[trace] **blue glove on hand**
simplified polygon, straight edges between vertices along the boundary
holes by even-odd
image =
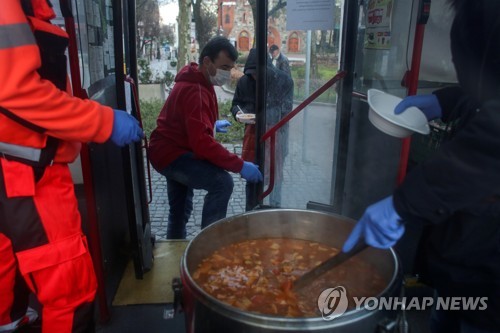
[[[436,95],[432,94],[428,94],[426,95],[416,95],[408,96],[401,101],[396,107],[394,111],[395,114],[399,114],[403,112],[408,108],[413,106],[419,108],[423,112],[426,117],[428,121],[442,117],[442,110]]]
[[[246,180],[253,183],[259,182],[263,180],[263,177],[258,167],[258,166],[253,163],[245,161],[242,169],[240,172],[241,176]]]
[[[122,147],[131,143],[139,141],[144,137],[144,134],[141,128],[140,128],[138,120],[136,119],[125,111],[114,109],[114,116],[113,127],[110,139],[118,146]]]
[[[231,123],[227,120],[217,120],[216,123],[216,132],[226,133],[227,131],[227,127],[231,126]]]
[[[396,243],[402,236],[405,230],[404,224],[401,222],[401,218],[395,210],[392,195],[368,207],[362,217],[356,224],[346,242],[344,243],[342,251],[349,252],[355,245],[360,238],[364,237],[365,242],[373,247],[385,249],[390,247]]]

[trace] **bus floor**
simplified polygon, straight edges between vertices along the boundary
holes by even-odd
[[[110,312],[110,319],[105,323],[96,322],[96,333],[185,333],[185,316],[181,313],[176,315],[170,319],[165,319],[165,312],[172,309],[172,303],[164,304],[144,304],[120,306],[111,306],[109,310]],[[409,332],[420,333],[430,333],[429,324],[430,309],[417,311],[413,310],[406,312],[406,317],[408,324]],[[427,287],[414,287],[412,288],[406,288],[406,297],[417,297],[419,298],[432,296],[433,290]],[[41,331],[39,324],[32,327],[25,327],[15,333],[40,333]],[[405,331],[399,331],[396,329],[393,333],[404,333]],[[39,308],[36,303],[34,306],[38,311]]]
[[[95,329],[95,333],[181,333],[185,332],[184,319],[184,314],[177,314],[173,319],[164,319],[164,311],[172,308],[172,304],[143,304],[139,305],[117,306],[111,307],[110,312],[111,316],[109,321],[105,323],[96,323]],[[22,327],[13,333],[41,333],[41,323],[38,319],[34,324]],[[39,310],[37,305],[29,304]]]
[[[172,310],[172,304],[159,304],[155,305],[135,305],[112,307],[111,312],[112,318],[106,325],[98,325],[96,333],[181,333],[185,333],[184,314],[178,314],[172,319],[164,319],[165,310]],[[406,318],[408,325],[408,330],[394,328],[393,333],[430,333],[429,326],[430,308],[423,310],[416,310],[406,311]],[[425,286],[419,286],[417,287],[405,288],[405,293],[407,298],[416,297],[420,299],[423,297],[429,297],[433,295],[433,290]]]
[[[164,312],[172,308],[172,304],[141,304],[139,305],[113,306],[110,310],[111,314],[111,318],[106,324],[97,324],[96,333],[181,333],[185,332],[184,317],[182,313],[177,315],[171,319],[164,319]]]

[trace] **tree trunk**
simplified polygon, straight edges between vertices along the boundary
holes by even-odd
[[[322,56],[323,55],[326,53],[325,50],[327,35],[327,31],[325,30],[321,30],[320,40],[319,45],[319,52]]]
[[[192,6],[193,10],[193,18],[195,23],[195,27],[196,33],[198,39],[200,50],[204,47],[206,41],[200,41],[199,39],[201,35],[202,37],[202,28],[203,30],[201,19],[201,6],[202,0],[197,0],[195,1],[191,1]]]
[[[256,33],[257,29],[256,30],[257,18],[257,0],[248,0],[249,3],[251,7],[253,19],[254,27],[254,33]],[[253,38],[253,43],[252,48],[254,48],[255,47],[256,39],[257,38]]]
[[[317,50],[317,36],[316,31],[312,31],[311,36],[311,61],[310,59],[311,66],[310,71],[311,78],[312,80],[317,79],[318,79],[318,71]]]
[[[184,66],[188,64],[189,58],[188,59],[189,52],[190,36],[189,32],[190,26],[190,12],[191,0],[178,0],[179,10],[178,35],[178,57],[177,70],[179,71]]]

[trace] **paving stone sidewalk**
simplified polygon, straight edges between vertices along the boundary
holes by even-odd
[[[149,210],[152,230],[152,234],[154,234],[157,241],[162,241],[166,239],[169,205],[167,195],[167,186],[165,178],[153,169],[151,173],[152,181],[152,186],[153,198],[149,206]],[[243,213],[245,210],[245,180],[238,174],[230,173],[233,177],[234,185],[233,193],[230,199],[227,215],[227,217]],[[201,226],[201,217],[204,197],[207,191],[201,190],[194,190],[193,207],[193,212],[187,226],[187,239],[191,240],[200,232]],[[230,151],[240,155],[241,153],[241,145],[224,144],[224,146]]]
[[[331,181],[326,177],[331,172],[325,169],[325,166],[302,158],[302,152],[298,146],[291,142],[289,155],[285,160],[283,171],[282,192],[282,207],[306,209],[307,201],[328,202],[330,188],[326,185]],[[168,214],[169,210],[166,181],[162,175],[152,169],[152,185],[153,199],[149,206],[152,231],[157,241],[166,240]],[[231,173],[233,177],[234,187],[229,203],[227,217],[245,213],[245,188],[246,182],[239,174]],[[200,232],[202,208],[206,190],[194,190],[193,212],[187,226],[187,239],[191,240]],[[223,144],[227,149],[241,156],[241,144]],[[264,204],[269,204],[265,199]]]

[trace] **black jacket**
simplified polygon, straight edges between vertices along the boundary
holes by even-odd
[[[267,75],[266,87],[267,85],[266,112],[266,124],[269,126],[276,124],[281,118],[290,112],[293,106],[293,81],[290,76],[279,70],[268,61],[266,69]],[[248,72],[256,70],[257,63],[255,49],[251,49],[244,70],[245,75],[240,78],[237,84],[232,103],[231,113],[235,116],[238,111],[237,104],[246,113],[255,113],[256,82]]]
[[[269,57],[266,66],[266,85],[267,89],[266,104],[266,130],[273,126],[285,116],[292,111],[293,105],[293,89],[294,85],[291,77],[271,64],[271,60]],[[256,73],[257,65],[257,57],[255,49],[251,49],[246,62],[244,70],[245,75],[239,79],[232,102],[231,112],[235,117],[240,108],[245,113],[257,113],[258,118],[260,111],[256,110],[256,82],[250,73]],[[276,168],[280,171],[279,165],[282,165],[283,160],[288,154],[288,122],[278,132],[276,138]],[[255,150],[249,148],[248,145],[255,145],[255,141],[245,137],[243,147],[244,156],[252,156],[252,154],[247,154],[248,150]],[[253,125],[251,128],[245,127],[245,133],[255,130]],[[276,180],[283,176],[279,174],[276,174]],[[255,131],[251,134],[255,139]],[[262,161],[254,161],[260,163]]]
[[[469,296],[488,297],[488,309],[484,311],[463,311],[463,317],[479,326],[496,329],[500,327],[500,89],[500,0],[455,0],[456,13],[451,32],[451,47],[453,60],[460,86],[447,88],[435,92],[443,111],[443,121],[457,121],[457,129],[453,138],[443,145],[431,158],[412,170],[394,194],[394,203],[397,211],[407,223],[426,223],[432,226],[427,243],[428,268],[433,285],[441,296]]]
[[[291,76],[291,71],[288,58],[280,52],[279,56],[276,58],[276,62],[275,67],[280,70],[284,71],[287,75]]]

